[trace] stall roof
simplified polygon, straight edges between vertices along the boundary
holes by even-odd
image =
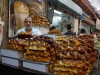
[[[76,5],[73,8],[71,8],[66,4],[67,3],[66,0],[47,0],[47,2],[51,3],[53,4],[61,7],[77,15],[79,15],[79,16],[82,15],[82,9]],[[74,10],[75,7],[78,7],[80,11],[78,12]],[[62,2],[66,2],[66,3],[62,3]],[[72,0],[71,1],[75,4]],[[71,5],[72,7],[73,5]],[[78,9],[76,8],[76,10]],[[70,1],[70,0],[69,0]],[[70,2],[69,2],[70,3]]]
[[[88,0],[88,1],[92,7],[93,7],[95,11],[99,16],[100,18],[100,0]]]

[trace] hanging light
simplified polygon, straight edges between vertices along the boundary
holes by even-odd
[[[61,14],[62,14],[62,13],[56,10],[54,10],[54,13]]]

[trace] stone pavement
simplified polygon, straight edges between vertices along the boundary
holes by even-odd
[[[90,75],[100,75],[100,65],[99,68],[94,67],[93,70],[92,70]]]

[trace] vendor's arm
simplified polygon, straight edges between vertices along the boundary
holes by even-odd
[[[8,38],[11,39],[16,39],[18,35],[16,34],[13,36]]]
[[[18,37],[18,33],[20,33],[20,30],[18,30],[16,34],[12,37],[9,37],[9,39],[16,39]]]
[[[14,37],[9,37],[9,39],[16,39],[18,37],[16,36],[12,36]]]

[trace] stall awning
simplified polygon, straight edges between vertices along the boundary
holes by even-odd
[[[82,15],[82,9],[71,0],[47,0],[47,2],[52,3],[54,5],[60,6],[61,7],[77,15]]]
[[[97,20],[95,19],[100,18],[98,16],[95,12],[92,7],[88,2],[87,0],[72,0],[81,7],[85,12],[89,14],[92,19]],[[93,1],[95,0],[91,0]]]
[[[84,15],[82,16],[84,16],[84,20],[81,21],[84,22],[90,25],[94,26],[95,24],[95,22],[91,19]]]

